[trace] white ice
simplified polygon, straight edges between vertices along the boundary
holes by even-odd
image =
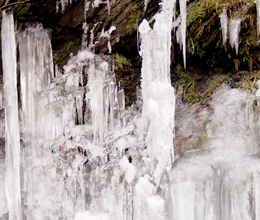
[[[143,107],[142,116],[147,119],[148,129],[148,133],[146,139],[146,143],[150,153],[150,158],[157,158],[158,162],[157,168],[154,175],[155,177],[155,182],[158,184],[160,178],[163,170],[169,168],[171,163],[173,160],[171,153],[173,152],[173,148],[172,144],[174,124],[174,108],[175,102],[174,91],[171,86],[170,77],[170,66],[171,36],[173,12],[173,8],[174,6],[172,1],[162,1],[162,11],[155,15],[155,23],[153,29],[151,29],[147,20],[143,20],[139,27],[141,42],[142,68],[141,73],[142,81],[141,85],[142,89]]]
[[[234,48],[235,46],[236,54],[238,54],[239,42],[239,37],[240,27],[241,19],[239,18],[232,18],[230,19],[229,28],[229,39],[231,47]]]
[[[223,11],[221,15],[220,14],[221,27],[222,31],[223,45],[225,45],[227,41],[228,27],[228,20],[227,13],[227,9],[223,8]]]
[[[13,15],[11,12],[7,13],[3,9],[2,14],[2,26],[1,31],[2,53],[3,75],[4,92],[5,108],[5,183],[6,195],[8,211],[8,220],[22,220],[21,200],[20,169],[20,133],[18,115],[18,108],[17,85],[16,47]]]

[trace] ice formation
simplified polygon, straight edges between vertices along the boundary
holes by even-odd
[[[259,168],[260,170],[258,153],[259,125],[258,115],[253,113],[252,104],[256,97],[242,90],[234,89],[230,89],[227,85],[223,85],[214,95],[209,108],[201,108],[195,105],[192,109],[186,109],[186,113],[176,111],[178,118],[176,125],[179,131],[178,138],[183,140],[183,146],[186,146],[186,156],[176,163],[171,172],[170,179],[170,191],[172,204],[171,209],[171,220],[184,219],[190,220],[201,219],[228,219],[232,220],[245,219],[258,219],[260,216],[259,210],[260,206],[259,199]],[[197,143],[196,147],[190,148],[192,143]]]
[[[112,50],[110,40],[110,36],[113,31],[117,29],[116,28],[113,24],[109,29],[110,30],[104,31],[104,28],[103,28],[101,33],[99,37],[99,39],[103,38],[107,38],[108,42],[107,41],[108,49],[108,53],[111,54],[112,52]]]
[[[126,110],[124,90],[117,86],[112,61],[107,55],[96,55],[90,50],[94,44],[93,40],[86,40],[78,54],[70,58],[62,73],[57,67],[53,68],[51,44],[48,31],[43,29],[40,25],[26,29],[18,33],[21,99],[20,116],[20,126],[18,122],[17,98],[11,98],[16,91],[16,59],[12,16],[3,12],[2,35],[2,42],[5,100],[5,133],[1,115],[0,120],[1,126],[0,139],[6,134],[6,167],[3,160],[0,156],[0,185],[10,189],[11,184],[17,184],[15,190],[21,191],[22,201],[22,214],[24,218],[36,220],[48,219],[89,220],[128,220],[132,219],[167,220],[225,219],[234,220],[260,219],[260,185],[258,148],[260,124],[255,104],[259,97],[238,89],[231,89],[225,85],[220,88],[206,105],[178,106],[174,123],[175,105],[175,96],[170,80],[170,69],[171,31],[180,21],[179,32],[180,42],[186,42],[186,0],[180,2],[181,16],[172,22],[176,1],[163,0],[162,10],[154,16],[155,25],[151,28],[147,20],[143,20],[139,28],[141,40],[140,54],[143,60],[141,74],[141,97],[137,89],[137,102]],[[19,219],[19,217],[12,217],[13,213],[19,213],[19,202],[9,193],[0,187],[0,219]],[[238,51],[238,41],[239,25],[234,25],[231,21],[229,35]],[[12,171],[22,175],[20,184],[10,176],[8,159],[15,158]],[[12,145],[12,151],[17,150],[21,139],[21,149],[20,156],[15,152],[9,152],[8,136],[17,143]],[[107,32],[103,31],[106,38],[114,30],[113,25]],[[0,107],[3,107],[2,97],[3,93],[0,89]],[[6,83],[7,76],[13,78],[12,83]],[[21,156],[21,172],[17,172],[20,162]],[[99,0],[92,4],[100,4]],[[173,139],[175,143],[175,151],[173,147]],[[178,128],[174,132],[174,125]]]
[[[22,218],[20,184],[20,136],[18,114],[17,80],[16,63],[16,47],[13,14],[2,11],[2,26],[1,31],[2,45],[2,49],[3,77],[4,90],[5,110],[5,156],[5,184],[7,205],[9,214],[8,219],[11,220],[21,220]]]
[[[240,27],[241,19],[239,18],[232,18],[230,19],[229,28],[229,39],[231,47],[234,48],[235,46],[236,54],[238,54],[239,42],[239,37]]]
[[[66,7],[70,4],[72,4],[73,0],[56,0],[56,13],[57,13],[61,10],[63,14],[65,11]]]
[[[143,59],[142,70],[142,85],[143,111],[142,113],[144,118],[147,118],[147,123],[149,124],[148,133],[146,139],[151,158],[157,158],[158,162],[157,168],[155,175],[157,185],[164,168],[170,167],[172,161],[171,154],[173,151],[172,141],[173,137],[174,119],[174,91],[171,86],[170,77],[170,62],[171,40],[172,21],[173,13],[173,1],[163,1],[162,6],[162,11],[155,16],[155,23],[153,29],[151,29],[147,21],[148,20],[143,20],[139,28],[141,39],[141,54]],[[160,97],[166,97],[163,99]]]
[[[223,11],[221,15],[220,14],[221,27],[222,31],[223,45],[225,45],[227,41],[228,27],[228,20],[227,13],[227,9],[223,8]]]
[[[179,2],[180,6],[181,22],[180,27],[178,29],[180,28],[181,37],[181,41],[183,49],[183,59],[185,70],[186,68],[186,24],[187,8],[187,0],[180,0]]]
[[[256,3],[257,17],[257,31],[259,35],[260,32],[260,1],[258,0],[256,0],[255,3]]]

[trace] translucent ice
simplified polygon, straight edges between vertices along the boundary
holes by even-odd
[[[223,44],[225,45],[227,40],[228,28],[228,20],[227,13],[227,9],[223,8],[223,11],[221,15],[220,16],[221,26],[222,32]]]
[[[5,177],[5,183],[6,195],[8,210],[8,216],[9,220],[22,220],[21,204],[20,171],[20,133],[18,115],[17,81],[16,60],[16,47],[14,27],[14,23],[13,14],[2,11],[2,27],[1,31],[2,51],[3,76],[5,107],[5,162],[6,166]]]
[[[259,35],[260,32],[260,1],[258,0],[254,1],[256,2],[257,18],[257,31]]]
[[[183,59],[185,70],[186,68],[186,24],[187,8],[187,0],[181,0],[179,1],[180,7],[181,20],[180,29],[181,35],[183,50]]]
[[[235,46],[236,54],[238,54],[239,42],[239,37],[240,27],[241,19],[239,18],[232,18],[230,19],[229,28],[229,39],[231,47],[234,48]]]

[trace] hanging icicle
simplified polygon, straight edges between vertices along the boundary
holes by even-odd
[[[236,54],[238,54],[239,41],[239,37],[240,27],[241,20],[240,18],[236,18],[234,19],[230,19],[229,30],[229,39],[231,47],[234,48],[235,45]]]
[[[228,9],[223,8],[223,11],[221,15],[220,14],[221,27],[222,31],[223,45],[225,45],[227,41],[228,24],[227,10]]]
[[[260,0],[256,0],[256,2],[254,3],[256,3],[257,17],[257,32],[259,36],[260,32]]]
[[[187,4],[186,0],[180,0],[179,5],[180,3],[180,8],[181,22],[180,26],[179,25],[178,30],[180,27],[181,40],[181,42],[183,50],[183,57],[184,67],[186,70],[186,24],[187,8]]]

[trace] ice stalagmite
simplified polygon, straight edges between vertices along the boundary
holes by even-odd
[[[4,10],[2,13],[2,27],[1,31],[2,43],[2,54],[3,72],[3,76],[5,104],[5,132],[6,172],[5,180],[6,192],[7,203],[9,214],[9,220],[18,220],[22,219],[21,208],[20,180],[20,136],[18,116],[18,100],[17,96],[16,61],[16,48],[14,28],[14,22],[12,13],[7,14]]]
[[[239,37],[240,27],[241,19],[240,18],[236,18],[234,19],[230,19],[229,30],[229,39],[231,47],[234,48],[235,45],[236,53],[237,55],[238,53],[239,41]]]
[[[142,81],[143,111],[143,117],[147,118],[149,126],[146,140],[150,153],[150,158],[157,158],[158,162],[154,177],[155,175],[155,181],[158,183],[160,177],[163,169],[170,167],[171,162],[171,152],[173,147],[172,145],[174,122],[174,109],[175,101],[174,92],[170,82],[170,65],[171,37],[173,10],[173,1],[162,1],[162,11],[155,15],[155,23],[153,29],[150,28],[147,20],[143,20],[139,28],[141,39],[141,54],[143,59],[141,72],[142,76]]]
[[[227,9],[224,8],[222,14],[220,15],[221,27],[222,31],[223,45],[225,45],[227,41],[228,25]]]

